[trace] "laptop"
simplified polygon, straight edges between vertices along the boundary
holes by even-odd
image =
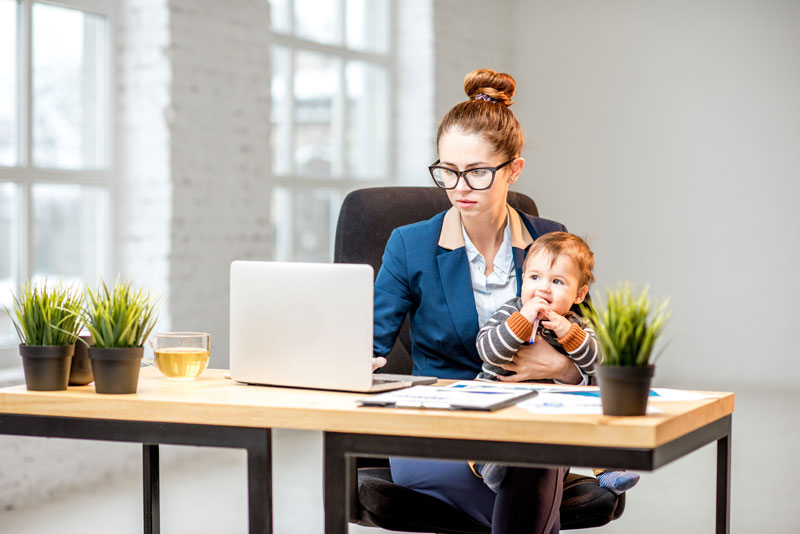
[[[437,378],[406,375],[373,374],[373,269],[370,265],[243,261],[233,261],[230,273],[230,376],[235,381],[252,384],[361,392],[377,392],[436,382]]]

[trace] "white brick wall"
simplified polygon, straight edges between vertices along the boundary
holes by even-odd
[[[232,259],[266,258],[271,249],[268,204],[269,63],[268,6],[266,0],[239,0],[227,2],[183,0],[126,0],[118,4],[116,31],[118,130],[118,156],[119,184],[115,191],[118,209],[113,214],[118,231],[115,263],[122,274],[164,296],[159,328],[204,330],[212,334],[212,365],[227,366],[228,312],[228,266]],[[14,508],[50,498],[118,476],[140,477],[141,445],[37,438],[0,437],[0,510]],[[161,461],[171,461],[168,454]]]
[[[163,54],[168,35],[166,4],[163,0],[128,0],[118,4],[114,29],[118,66],[114,92],[117,103],[118,142],[115,151],[119,182],[114,192],[118,209],[112,213],[117,230],[115,264],[125,266],[122,274],[157,292],[165,292],[168,280],[169,224],[172,217],[169,172],[168,132],[164,114],[169,98],[170,73]],[[117,476],[140,476],[141,446],[132,444],[1,436],[0,444],[0,510],[15,508],[64,494],[75,488],[90,486]],[[169,324],[168,309],[162,310],[162,327]]]
[[[215,1],[211,0],[124,0],[118,6],[116,29],[119,185],[116,189],[117,266],[124,275],[164,296],[160,328],[203,330],[212,333],[212,365],[227,366],[229,262],[234,259],[269,258],[272,252],[269,205],[269,56],[268,3],[264,0]],[[434,11],[445,13],[456,5],[450,1],[434,6],[433,0],[405,0],[396,4],[396,170],[399,183],[429,185],[425,168],[435,157],[435,129],[440,113],[434,114],[434,95],[441,93],[433,80],[443,80],[458,90],[446,102],[446,109],[464,98],[459,86],[464,74],[475,66],[496,65],[490,59],[495,55],[476,40],[470,44],[469,55],[488,59],[466,66],[460,46],[446,47],[434,54],[432,34]],[[114,476],[139,476],[141,448],[135,445],[8,437],[0,440],[0,507],[18,507]],[[444,67],[434,70],[434,60]]]
[[[229,264],[234,259],[266,259],[271,252],[269,218],[269,58],[268,3],[263,0],[240,0],[225,2],[210,0],[170,0],[170,41],[166,51],[172,71],[171,100],[168,116],[170,171],[172,186],[172,218],[170,228],[169,279],[172,325],[173,329],[206,331],[212,334],[212,366],[228,366]]]
[[[169,228],[173,213],[167,114],[170,98],[171,73],[164,52],[169,40],[169,16],[165,0],[127,0],[120,3],[116,23],[116,47],[117,73],[115,97],[119,113],[117,123],[117,164],[119,183],[116,192],[115,222],[117,230],[115,268],[124,276],[162,296],[159,329],[169,328],[169,300],[166,296],[168,286],[170,238]]]
[[[76,488],[93,486],[119,476],[141,477],[141,445],[130,444],[7,436],[0,436],[0,511],[13,509],[66,494]]]

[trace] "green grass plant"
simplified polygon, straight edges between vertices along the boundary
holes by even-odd
[[[21,343],[30,346],[61,346],[75,343],[81,327],[80,314],[83,304],[83,294],[74,287],[66,286],[60,281],[55,284],[48,284],[46,280],[43,284],[33,285],[29,281],[24,285],[20,286],[17,294],[12,296],[12,310],[5,309],[10,316]]]
[[[599,299],[595,302],[590,302],[588,306],[581,305],[581,309],[595,331],[602,355],[601,364],[616,366],[647,366],[659,356],[660,352],[653,357],[653,350],[670,316],[667,300],[659,303],[652,301],[646,287],[637,295],[632,295],[630,283],[619,283],[616,289],[606,288],[606,305]]]
[[[119,282],[119,278],[110,288],[102,279],[97,289],[87,288],[87,301],[83,314],[86,325],[92,336],[94,346],[100,348],[118,348],[142,346],[154,327],[157,320],[157,301],[153,300],[145,289],[134,289],[130,281]]]

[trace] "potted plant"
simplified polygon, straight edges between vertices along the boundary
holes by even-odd
[[[74,352],[76,339],[81,326],[79,316],[82,305],[82,296],[80,292],[71,287],[64,286],[61,282],[48,285],[46,281],[40,286],[34,286],[28,281],[25,285],[20,287],[17,295],[13,295],[12,307],[14,311],[8,311],[20,340],[19,350],[22,358],[26,386],[28,390],[46,391],[63,390],[67,388],[72,357]]]
[[[600,301],[581,307],[596,333],[602,356],[597,372],[603,411],[605,415],[645,415],[650,385],[654,371],[653,350],[669,317],[668,301],[657,303],[650,300],[647,287],[637,295],[632,295],[629,283],[620,283],[615,290],[606,289],[606,305]]]
[[[157,320],[156,303],[145,289],[134,290],[130,281],[121,282],[117,280],[110,289],[102,279],[100,285],[96,290],[87,289],[87,302],[83,313],[86,326],[91,334],[93,343],[88,351],[94,377],[96,393],[136,393],[144,345]]]
[[[94,379],[88,354],[88,348],[92,343],[91,335],[87,331],[83,331],[79,335],[78,341],[75,345],[75,351],[72,360],[69,376],[69,386],[82,386],[91,383]]]

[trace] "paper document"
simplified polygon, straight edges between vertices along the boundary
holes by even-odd
[[[537,397],[517,403],[519,407],[538,414],[602,414],[602,404],[598,392],[586,391],[552,391],[541,391]],[[648,404],[647,414],[663,413],[663,411]]]
[[[409,388],[358,399],[359,406],[406,408],[420,408],[462,410],[493,411],[516,403],[524,399],[537,395],[537,389],[533,387],[479,382],[458,382],[445,387],[429,386],[416,386]]]

